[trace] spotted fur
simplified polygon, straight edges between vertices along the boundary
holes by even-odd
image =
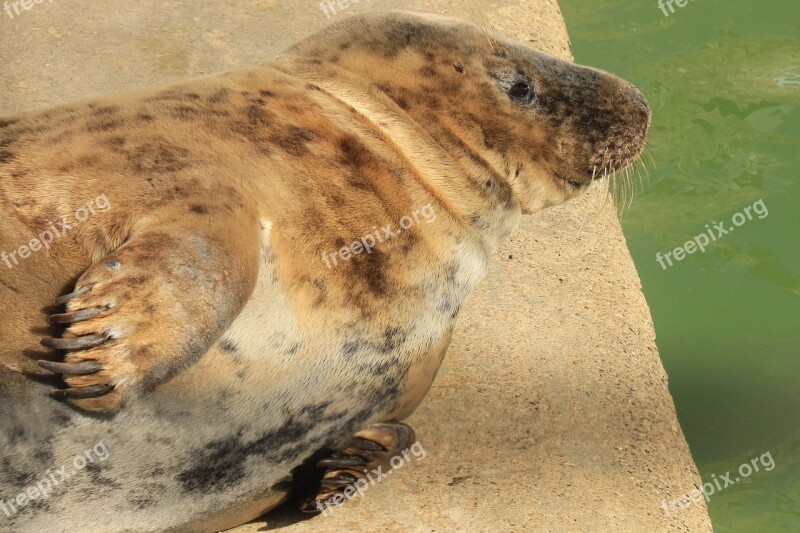
[[[0,501],[8,501],[46,474],[101,441],[110,455],[64,481],[49,497],[36,500],[0,522],[15,531],[212,531],[238,525],[277,505],[286,496],[286,476],[315,451],[336,446],[364,425],[408,417],[425,395],[443,358],[458,312],[487,269],[490,257],[525,214],[558,204],[582,192],[595,174],[627,165],[641,151],[649,122],[647,102],[634,87],[610,74],[566,63],[465,23],[441,17],[393,13],[354,17],[317,34],[266,65],[0,119],[0,250],[8,252],[102,193],[112,205],[11,269],[0,263],[0,288],[5,319],[0,324]],[[329,269],[322,257],[425,206],[437,215]],[[97,370],[59,379],[37,366],[36,360],[55,361]],[[82,391],[111,388],[105,395],[70,399],[71,407],[46,396],[49,387]],[[96,338],[98,344],[62,353],[40,347],[42,336],[57,347]],[[60,296],[76,290],[63,310],[53,304]],[[46,321],[53,312],[68,327],[59,329]]]

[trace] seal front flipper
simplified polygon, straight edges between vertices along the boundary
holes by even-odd
[[[68,326],[61,338],[46,338],[42,342],[46,347],[67,351],[63,362],[40,361],[40,366],[63,376],[68,388],[54,391],[52,396],[65,400],[87,411],[104,412],[117,410],[126,403],[146,393],[198,360],[234,320],[251,294],[257,280],[260,251],[257,215],[220,194],[214,201],[204,200],[203,205],[170,205],[148,215],[134,226],[126,242],[112,253],[94,264],[77,280],[75,291],[56,300],[57,305],[66,304],[66,311],[51,316],[51,322]]]

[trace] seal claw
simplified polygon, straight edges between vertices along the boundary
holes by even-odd
[[[41,344],[52,349],[63,350],[82,350],[94,348],[106,342],[107,338],[105,335],[92,334],[74,338],[45,338],[41,340]]]
[[[349,485],[357,481],[357,477],[351,474],[345,472],[341,472],[338,476],[334,477],[329,477],[323,478],[321,482],[323,486],[327,485],[340,486]]]
[[[326,472],[320,481],[318,489],[313,497],[302,498],[299,502],[300,510],[307,513],[319,513],[327,507],[342,504],[351,497],[347,493],[347,487],[359,487],[358,483],[366,484],[370,470],[374,473],[391,465],[391,459],[401,453],[406,453],[416,438],[414,430],[405,423],[378,423],[366,427],[354,435],[332,457],[316,462],[319,467],[326,468]]]
[[[82,388],[58,389],[51,391],[50,396],[58,400],[73,399],[85,399],[98,397],[107,394],[115,388],[114,385],[104,384],[106,385],[94,385]]]
[[[344,448],[350,448],[367,451],[376,452],[386,451],[386,448],[378,442],[360,437],[354,437],[344,444]]]
[[[101,370],[103,367],[101,363],[94,361],[85,361],[78,363],[63,363],[41,360],[37,362],[39,366],[54,373],[70,375],[87,375],[95,373]]]
[[[62,305],[67,303],[74,298],[82,296],[89,293],[91,290],[92,286],[88,285],[77,290],[73,292],[62,296],[55,300],[56,305]]]
[[[366,465],[368,460],[358,455],[350,455],[352,456],[326,458],[317,463],[317,467],[328,468],[349,468]]]
[[[59,324],[71,324],[89,320],[98,316],[103,311],[103,307],[93,307],[95,308],[83,309],[73,312],[50,315],[49,319],[52,323]]]

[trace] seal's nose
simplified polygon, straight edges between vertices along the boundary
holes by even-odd
[[[628,88],[628,92],[631,99],[642,109],[645,114],[647,118],[647,123],[649,124],[651,116],[651,108],[649,103],[645,97],[641,92],[636,86],[631,84]]]

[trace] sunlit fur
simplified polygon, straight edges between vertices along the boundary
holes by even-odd
[[[72,478],[41,506],[29,506],[9,520],[15,531],[212,531],[235,526],[278,504],[287,494],[282,479],[320,447],[335,447],[364,425],[406,417],[419,405],[435,375],[461,307],[486,272],[492,255],[524,215],[578,196],[597,178],[620,172],[642,151],[650,111],[638,90],[615,76],[552,58],[471,24],[440,17],[405,14],[375,14],[348,19],[303,42],[270,64],[0,119],[0,242],[8,249],[24,244],[41,228],[103,192],[113,206],[13,269],[0,265],[0,287],[4,317],[0,326],[0,446],[10,460],[0,466],[0,497],[14,496],[43,473],[102,440],[111,454],[105,463]],[[101,372],[66,376],[67,388],[114,384],[112,393],[63,403],[46,397],[49,388],[65,386],[36,365],[36,360],[99,361]],[[428,205],[437,216],[329,268],[322,256]],[[92,289],[68,302],[68,311],[100,307],[102,312],[61,332],[46,322],[57,297],[84,286]],[[43,349],[38,342],[45,336],[72,338],[93,333],[105,336],[102,346],[62,354]],[[532,82],[531,98],[522,103],[509,98],[507,87],[517,76]]]

